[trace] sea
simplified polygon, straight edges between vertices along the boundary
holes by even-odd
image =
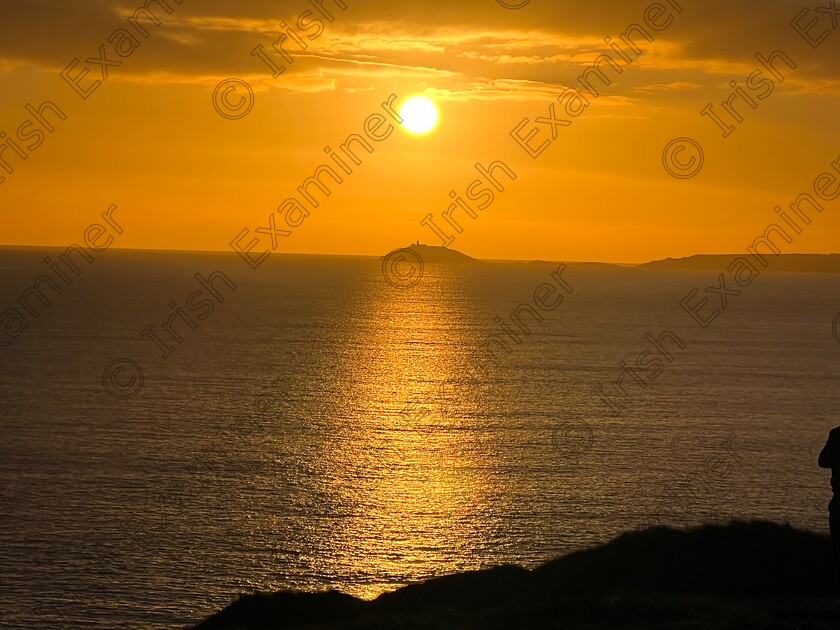
[[[530,567],[649,526],[683,527],[760,518],[826,534],[830,473],[816,465],[829,430],[840,423],[840,275],[764,271],[743,287],[726,271],[551,263],[489,262],[474,265],[401,263],[402,268],[375,257],[274,255],[254,270],[234,253],[106,251],[68,271],[58,249],[0,248],[0,624],[1,628],[187,628],[246,594],[288,589],[311,592],[335,589],[364,599],[436,576],[508,564]],[[38,283],[49,304],[27,290]]]

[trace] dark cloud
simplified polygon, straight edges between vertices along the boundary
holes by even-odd
[[[333,0],[324,0],[337,16],[322,38],[314,42],[288,74],[345,72],[348,61],[367,68],[374,74],[383,68],[423,68],[451,81],[461,75],[461,84],[507,81],[512,82],[557,84],[571,81],[596,52],[605,51],[604,36],[617,37],[631,23],[640,22],[649,3],[611,0],[597,3],[535,0],[521,10],[504,9],[494,0],[383,2],[348,0],[346,12],[337,8]],[[677,0],[684,10],[672,27],[663,33],[622,88],[650,94],[658,90],[688,89],[704,82],[722,82],[721,76],[737,75],[755,64],[754,53],[782,49],[798,60],[797,80],[830,90],[838,77],[837,51],[840,34],[817,50],[810,49],[789,24],[805,5],[795,1],[725,0]],[[281,9],[276,1],[256,0],[234,3],[223,0],[184,0],[180,6],[168,0],[174,11],[119,71],[123,80],[132,76],[163,75],[189,82],[194,77],[266,72],[266,68],[248,54],[258,43],[267,46],[280,31],[279,22],[315,8],[310,1],[287,1]],[[142,3],[87,0],[79,4],[56,0],[31,0],[0,4],[0,57],[5,68],[29,64],[55,73],[76,57],[96,56],[99,47],[115,29],[126,26],[126,16]]]

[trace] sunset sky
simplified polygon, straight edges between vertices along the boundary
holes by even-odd
[[[426,95],[438,106],[439,125],[420,136],[400,128],[374,148],[290,236],[281,238],[276,252],[380,255],[414,241],[442,244],[421,222],[429,213],[437,217],[476,179],[475,165],[501,160],[518,175],[475,220],[461,212],[462,231],[450,246],[478,258],[577,260],[635,262],[700,253],[741,253],[776,218],[773,207],[788,205],[839,159],[840,26],[827,1],[763,1],[681,0],[672,22],[629,64],[573,124],[556,129],[556,140],[535,160],[509,134],[522,120],[547,116],[558,96],[602,53],[633,23],[643,24],[649,2],[533,0],[519,10],[506,9],[494,0],[383,2],[348,0],[346,11],[330,0],[322,4],[335,18],[303,51],[290,37],[282,46],[294,60],[278,78],[252,51],[260,44],[281,64],[271,47],[285,22],[300,36],[299,16],[307,10],[324,20],[312,1],[170,1],[172,15],[156,7],[162,26],[147,25],[149,38],[139,36],[126,20],[142,2],[129,0],[28,0],[0,3],[0,130],[12,137],[30,115],[24,107],[52,101],[67,115],[24,160],[7,147],[1,156],[15,169],[0,186],[4,222],[0,244],[69,246],[113,203],[123,229],[116,247],[231,251],[230,242],[246,228],[253,233],[329,157],[324,151],[363,131],[365,120],[393,93],[398,105],[411,96]],[[712,102],[716,109],[761,66],[755,55],[779,50],[797,63],[796,70],[776,62],[785,79],[753,106],[735,103],[744,120],[727,139],[701,109]],[[835,252],[840,231],[838,201],[825,201],[825,209],[785,252]],[[76,74],[103,44],[108,57],[122,62],[85,101],[59,75],[77,57]],[[662,168],[663,147],[679,136],[694,138],[705,151],[705,168],[692,179],[675,179]],[[255,91],[253,110],[244,118],[229,121],[213,109],[213,90],[230,77],[246,80]],[[141,43],[129,56],[119,58],[107,38],[118,28],[127,28]],[[821,43],[814,47],[789,24],[806,8],[799,27]],[[534,146],[551,137],[551,126],[537,125]],[[84,86],[101,77],[99,65],[89,64]]]

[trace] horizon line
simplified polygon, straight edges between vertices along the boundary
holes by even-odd
[[[640,266],[646,264],[671,260],[684,260],[690,258],[703,256],[710,257],[715,256],[724,257],[744,255],[737,253],[697,253],[681,256],[669,256],[664,258],[650,259],[639,262],[615,262],[592,260],[554,260],[541,258],[527,259],[487,258],[476,258],[458,250],[441,246],[418,243],[422,246],[438,248],[460,253],[481,262],[520,263],[555,263],[564,262],[568,264],[598,264],[620,266]],[[227,250],[201,249],[180,249],[145,247],[109,247],[106,251],[162,253],[207,254],[223,254],[238,255],[235,251]],[[293,252],[272,252],[270,257],[279,256],[319,256],[361,258],[382,258],[390,253],[381,254]],[[65,249],[68,245],[36,245],[4,244],[0,243],[0,249]],[[840,255],[840,252],[791,252],[778,254],[779,257],[792,256],[829,256]],[[391,252],[410,247],[418,244],[412,243],[406,248],[394,248]]]

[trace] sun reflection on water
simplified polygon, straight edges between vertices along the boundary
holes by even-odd
[[[459,370],[473,333],[466,325],[473,313],[461,279],[443,269],[431,270],[420,285],[411,289],[396,289],[384,283],[371,282],[356,307],[356,339],[347,340],[356,350],[341,361],[337,371],[343,375],[343,399],[335,407],[346,412],[341,432],[324,450],[326,479],[345,479],[324,491],[344,493],[341,502],[349,507],[347,516],[331,530],[327,547],[343,550],[341,558],[353,558],[353,567],[334,566],[337,558],[327,556],[321,560],[323,573],[353,575],[358,581],[353,594],[370,598],[382,592],[384,583],[434,575],[433,569],[448,563],[453,571],[475,568],[468,559],[467,548],[474,548],[482,529],[478,515],[489,512],[494,488],[481,473],[480,436],[454,419],[442,417],[438,385]]]

